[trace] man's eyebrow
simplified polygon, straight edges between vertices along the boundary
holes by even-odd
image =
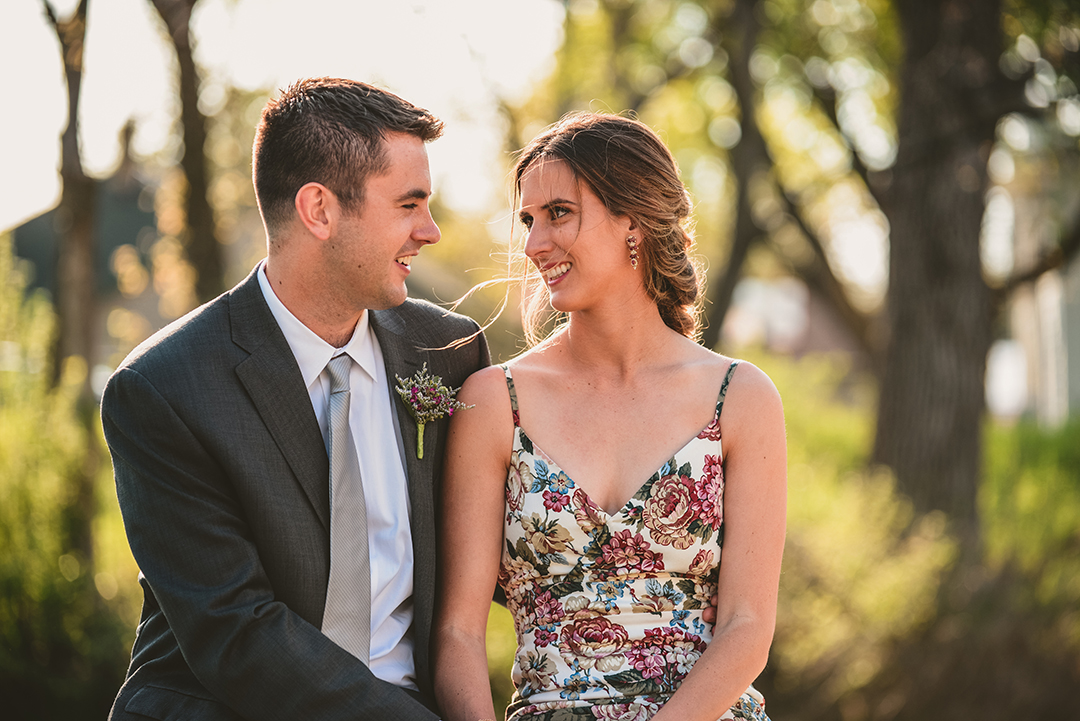
[[[395,199],[396,203],[404,202],[410,200],[426,200],[431,194],[431,193],[420,188],[414,188]]]

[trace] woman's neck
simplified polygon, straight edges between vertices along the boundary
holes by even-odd
[[[682,337],[664,323],[655,304],[650,302],[643,308],[616,308],[605,311],[583,311],[571,313],[569,321],[558,342],[565,347],[570,363],[586,369],[620,377],[630,377],[660,361],[669,362],[672,356],[669,350],[672,344],[678,343]]]

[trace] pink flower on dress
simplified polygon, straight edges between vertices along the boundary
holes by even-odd
[[[646,721],[654,716],[659,709],[659,704],[642,701],[635,701],[631,703],[596,704],[591,709],[594,717],[601,721]]]
[[[646,678],[665,678],[665,687],[674,688],[689,671],[705,649],[705,644],[699,636],[675,627],[662,627],[645,630],[645,637],[632,643],[626,654],[630,664]]]
[[[534,623],[538,626],[544,626],[559,622],[565,615],[562,605],[559,600],[553,597],[550,591],[545,591],[544,593],[536,597],[534,605]]]
[[[696,438],[713,441],[717,441],[721,440],[720,427],[720,419],[718,415],[714,415],[712,422],[703,430],[699,434]]]
[[[665,657],[663,649],[655,646],[632,647],[627,655],[632,666],[641,673],[644,678],[659,678],[664,675]]]
[[[553,511],[558,512],[567,507],[570,503],[570,496],[556,491],[546,490],[543,492],[544,506]]]
[[[687,529],[697,516],[693,506],[694,483],[692,478],[684,475],[671,474],[663,477],[653,485],[648,499],[643,506],[642,519],[645,526],[649,528],[655,541],[663,545],[669,545],[681,550],[692,546],[693,540]]]
[[[713,569],[713,562],[714,554],[712,550],[707,549],[703,549],[698,552],[688,568],[688,575],[705,576]]]
[[[559,648],[560,654],[570,666],[576,660],[581,668],[590,669],[594,667],[603,672],[614,671],[623,665],[626,659],[622,652],[628,641],[628,634],[624,626],[613,624],[601,615],[576,621],[562,629]]]
[[[601,549],[601,559],[600,564],[615,573],[624,572],[655,572],[664,570],[663,557],[650,550],[650,544],[644,539],[640,533],[632,533],[630,529],[625,529],[614,534]]]
[[[602,511],[588,496],[581,488],[574,491],[573,500],[576,507],[575,512],[575,518],[579,526],[585,534],[590,534],[595,530],[605,525],[603,518],[601,515]]]
[[[542,648],[558,641],[558,634],[541,627],[534,632],[534,645],[538,648]]]
[[[694,483],[694,498],[692,502],[692,507],[702,522],[715,529],[721,525],[723,520],[723,503],[724,479],[722,461],[719,456],[705,455],[701,478]]]

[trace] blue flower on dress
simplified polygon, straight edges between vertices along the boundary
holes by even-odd
[[[565,682],[564,690],[560,692],[560,697],[569,700],[575,700],[579,698],[581,694],[589,689],[590,685],[587,674],[581,670],[576,661],[573,663],[574,672]]]
[[[618,599],[622,598],[627,585],[625,581],[612,579],[598,584],[595,587],[597,594],[597,601],[603,603],[605,610],[609,611],[615,608],[618,603]]]
[[[569,490],[575,487],[573,480],[563,471],[548,475],[548,482],[551,488],[563,494],[567,494]]]
[[[678,626],[685,630],[689,630],[685,622],[685,621],[689,616],[689,610],[678,610],[673,611],[673,618],[668,624],[673,627]]]

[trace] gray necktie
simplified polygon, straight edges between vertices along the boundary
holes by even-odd
[[[346,353],[333,358],[327,366],[331,379],[329,411],[330,503],[331,510],[330,571],[322,628],[325,635],[365,663],[369,663],[370,623],[370,607],[371,601],[366,506],[358,458],[349,424],[350,393],[349,378],[352,360]]]

